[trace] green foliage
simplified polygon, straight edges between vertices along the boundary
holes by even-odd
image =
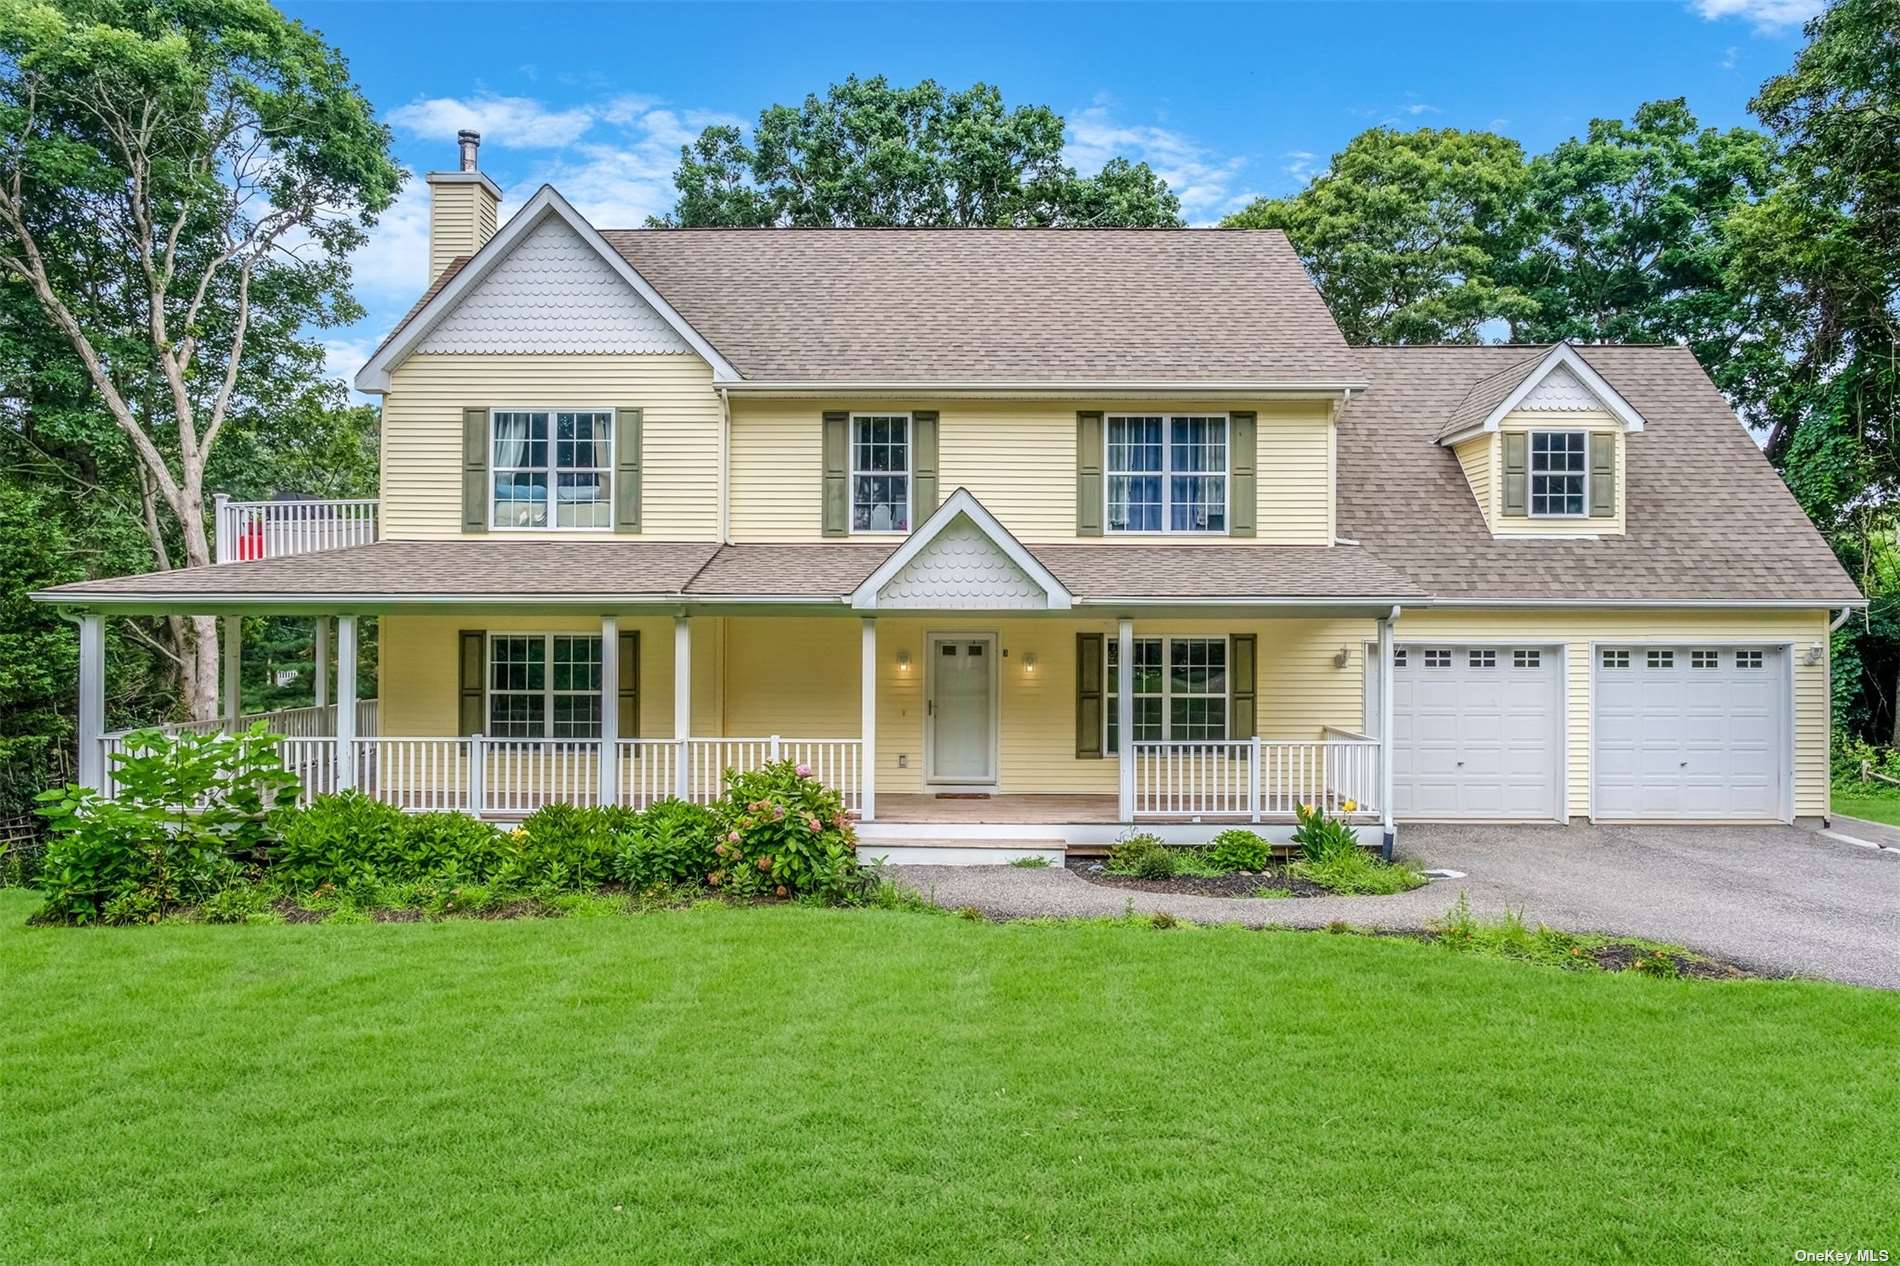
[[[1316,860],[1297,862],[1292,867],[1293,873],[1314,883],[1337,895],[1390,895],[1422,887],[1427,881],[1415,866],[1409,862],[1385,863],[1369,852],[1356,846],[1335,849]]]
[[[719,817],[711,808],[671,798],[651,805],[617,833],[613,877],[635,890],[704,883],[721,862],[714,850],[722,834]]]
[[[1026,869],[1047,869],[1050,865],[1049,858],[1042,856],[1022,856],[1011,860],[1008,864],[1011,868]]]
[[[1359,846],[1356,833],[1344,820],[1330,817],[1322,807],[1299,803],[1295,809],[1297,825],[1292,835],[1292,843],[1299,848],[1308,862],[1323,862],[1340,853],[1359,852]]]
[[[132,734],[113,765],[120,793],[112,800],[75,785],[41,795],[41,805],[52,832],[37,882],[46,896],[44,918],[74,923],[150,921],[179,906],[197,904],[240,874],[240,859],[256,859],[267,836],[266,818],[278,798],[294,799],[299,781],[281,765],[277,738],[259,726],[240,735],[168,735],[152,730]]]
[[[838,793],[810,776],[809,769],[788,760],[772,763],[750,772],[728,771],[720,817],[725,836],[714,846],[721,863],[707,879],[716,887],[741,894],[812,895],[832,900],[846,899],[865,882],[856,858],[856,839]]]
[[[1680,964],[1695,957],[1686,949],[1650,942],[1565,932],[1540,924],[1533,928],[1526,925],[1520,911],[1507,911],[1495,920],[1480,919],[1472,913],[1467,894],[1461,892],[1453,906],[1430,926],[1439,944],[1453,951],[1533,963],[1575,971],[1592,971],[1606,965],[1597,955],[1609,946],[1626,952],[1612,956],[1612,962],[1627,960],[1629,970],[1652,977],[1673,978],[1680,974]]]
[[[878,75],[864,80],[853,76],[796,106],[774,105],[762,110],[750,140],[737,126],[713,125],[682,150],[674,181],[680,197],[664,223],[690,227],[909,227],[1172,226],[1181,224],[1179,200],[1147,165],[1113,158],[1096,177],[1083,177],[1063,161],[1064,121],[1045,106],[1006,108],[999,90],[985,83],[952,93],[931,79],[903,88]]]
[[[1147,879],[1166,879],[1179,874],[1179,861],[1175,851],[1163,844],[1159,838],[1149,833],[1134,833],[1124,837],[1111,848],[1107,868],[1111,873]]]
[[[399,856],[406,823],[400,809],[352,790],[314,797],[308,806],[285,810],[275,821],[277,840],[271,852],[272,871],[295,890],[306,890],[325,884],[343,888],[372,884],[395,877],[390,873],[394,857]]]
[[[1255,832],[1241,828],[1231,828],[1216,835],[1205,852],[1208,862],[1223,874],[1240,871],[1261,872],[1270,868],[1272,857],[1272,846]]]
[[[523,884],[544,892],[564,892],[595,888],[613,877],[620,848],[616,835],[638,820],[633,810],[612,806],[577,806],[553,802],[531,813],[507,838],[512,853],[496,872],[497,881],[506,884]]]

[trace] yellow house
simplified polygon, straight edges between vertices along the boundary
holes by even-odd
[[[1373,841],[1407,819],[1784,821],[1828,813],[1828,628],[1863,600],[1690,354],[1677,346],[1348,347],[1281,233],[1240,231],[598,230],[546,186],[497,229],[499,194],[465,142],[463,170],[431,177],[433,284],[356,380],[383,400],[381,493],[376,502],[222,504],[216,567],[63,586],[42,596],[82,615],[82,774],[104,786],[114,737],[100,733],[100,620],[116,612],[226,614],[229,666],[242,613],[300,613],[337,630],[339,697],[286,722],[288,751],[314,790],[352,785],[402,804],[515,816],[551,800],[630,803],[716,794],[723,770],[794,758],[842,789],[873,852],[954,859],[1103,842],[1138,822],[1185,839],[1232,820],[1283,836],[1300,802],[1347,813]],[[373,708],[355,697],[356,625],[376,616],[381,654]]]

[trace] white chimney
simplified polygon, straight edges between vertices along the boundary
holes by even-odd
[[[431,190],[429,259],[431,280],[437,279],[455,258],[474,254],[492,237],[497,228],[500,191],[497,185],[478,169],[479,132],[464,129],[458,133],[458,169],[451,172],[430,172],[426,178]]]

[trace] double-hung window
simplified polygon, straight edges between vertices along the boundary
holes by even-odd
[[[1225,637],[1144,637],[1134,639],[1134,675],[1132,683],[1135,741],[1216,741],[1226,739],[1229,710],[1228,643]],[[1106,752],[1120,751],[1119,682],[1119,639],[1106,639]]]
[[[552,633],[548,634],[492,634],[489,639],[487,716],[489,737],[525,739],[598,739],[601,726],[601,640],[598,636]]]
[[[1228,463],[1228,418],[1223,415],[1109,415],[1106,420],[1107,529],[1118,532],[1200,532],[1223,533],[1227,531]]]
[[[1535,517],[1581,516],[1587,513],[1588,434],[1580,431],[1535,431],[1530,434],[1529,452],[1530,514]]]
[[[492,526],[499,528],[612,528],[613,411],[525,410],[496,410],[491,414]]]
[[[906,414],[853,414],[852,419],[851,466],[851,527],[854,532],[908,532],[911,526],[910,503],[910,416]]]

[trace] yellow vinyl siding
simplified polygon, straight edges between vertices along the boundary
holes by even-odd
[[[1609,434],[1615,437],[1617,492],[1613,516],[1565,518],[1502,515],[1502,477],[1491,482],[1489,521],[1495,535],[1624,535],[1625,442],[1620,421],[1608,413],[1591,411],[1559,412],[1517,412],[1511,413],[1501,420],[1499,432],[1491,434],[1487,462],[1491,469],[1502,470],[1501,435],[1506,432],[1553,431],[1584,431],[1593,434]]]
[[[1494,522],[1492,477],[1494,452],[1497,443],[1495,434],[1488,433],[1463,441],[1453,448],[1460,463],[1480,512],[1488,526]]]
[[[426,539],[462,535],[462,411],[469,407],[642,408],[643,506],[641,540],[717,540],[721,411],[707,364],[692,354],[490,354],[414,354],[394,371],[382,418],[381,536],[385,539]],[[549,531],[491,531],[494,540],[522,536],[545,540]],[[613,539],[610,531],[563,531],[561,538]]]
[[[1642,611],[1485,612],[1432,609],[1405,612],[1398,625],[1398,642],[1410,644],[1467,640],[1510,640],[1532,645],[1563,645],[1566,664],[1566,798],[1571,818],[1586,819],[1590,806],[1591,643],[1638,640],[1693,647],[1700,638],[1719,644],[1793,645],[1796,816],[1818,816],[1826,812],[1829,708],[1826,664],[1805,664],[1807,647],[1826,643],[1826,612]]]
[[[1332,537],[1333,430],[1328,402],[1225,403],[888,399],[871,401],[733,399],[731,459],[731,531],[734,542],[801,542],[821,539],[821,417],[824,411],[901,412],[934,407],[939,412],[939,486],[942,496],[964,486],[1026,544],[1075,541],[1075,414],[1078,408],[1137,413],[1228,412],[1240,407],[1257,412],[1257,541],[1278,544],[1330,544]],[[1092,542],[1230,540],[1225,536],[1109,534]]]
[[[456,257],[472,255],[494,235],[497,225],[497,207],[493,198],[478,183],[465,181],[430,182],[430,223],[429,256],[431,280],[438,277]]]

